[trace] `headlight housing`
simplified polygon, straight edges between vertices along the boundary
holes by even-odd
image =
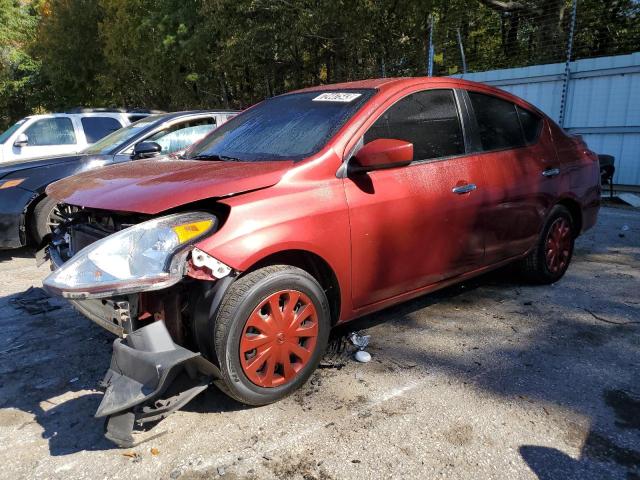
[[[189,212],[162,217],[144,222],[119,231],[95,242],[81,250],[57,270],[51,273],[43,282],[46,290],[54,294],[69,298],[102,298],[129,293],[163,289],[175,284],[183,277],[186,258],[189,252],[189,246],[216,230],[218,223],[216,216],[202,212]]]

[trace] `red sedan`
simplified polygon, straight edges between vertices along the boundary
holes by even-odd
[[[376,79],[312,88],[271,98],[243,112],[188,150],[182,159],[152,159],[91,171],[53,184],[46,192],[58,200],[67,217],[54,234],[48,252],[56,269],[44,282],[48,291],[68,298],[90,318],[123,337],[114,342],[114,359],[105,381],[107,390],[97,415],[110,417],[107,435],[123,445],[130,441],[130,425],[163,416],[212,383],[237,400],[255,406],[277,401],[301,386],[317,366],[333,326],[517,261],[528,279],[541,284],[559,281],[569,266],[576,237],[595,224],[600,202],[599,161],[579,137],[569,135],[535,107],[503,91],[467,81],[438,78]],[[174,377],[186,372],[192,383],[186,394],[157,403]]]

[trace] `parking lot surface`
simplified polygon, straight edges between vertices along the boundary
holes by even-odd
[[[371,335],[372,362],[362,365],[339,353],[328,354],[322,366],[302,389],[284,401],[266,407],[249,408],[233,402],[213,388],[153,428],[159,436],[131,449],[117,449],[102,437],[103,421],[92,417],[102,395],[96,386],[109,366],[113,337],[58,300],[33,301],[33,295],[20,294],[32,285],[39,287],[49,267],[36,268],[30,251],[0,252],[0,461],[2,478],[119,478],[224,479],[267,478],[341,479],[346,478],[441,478],[640,479],[640,212],[603,207],[597,227],[578,240],[574,260],[565,278],[553,286],[534,287],[521,284],[511,272],[503,270],[364,318],[352,327]]]

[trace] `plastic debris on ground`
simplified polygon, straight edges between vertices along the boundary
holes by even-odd
[[[51,299],[42,288],[30,287],[25,291],[10,299],[10,304],[15,308],[26,312],[32,315],[41,314],[59,309],[63,306],[60,304],[51,303]]]
[[[365,351],[366,347],[369,345],[370,339],[370,335],[364,335],[360,332],[353,332],[348,335],[349,340],[357,349],[354,355],[355,360],[362,363],[368,363],[371,359],[371,355]]]
[[[364,350],[369,345],[370,339],[370,335],[364,335],[360,332],[351,332],[348,337],[351,343],[360,350]]]
[[[371,355],[367,352],[363,350],[359,350],[355,353],[354,358],[359,362],[364,363],[368,363],[371,359]]]
[[[324,356],[318,367],[320,369],[335,369],[339,370],[343,368],[349,360],[355,359],[360,362],[365,363],[371,360],[371,356],[368,352],[364,352],[370,341],[370,335],[365,335],[361,332],[352,332],[348,334],[336,336],[331,339],[328,345]]]
[[[618,235],[620,238],[624,238],[627,231],[628,232],[630,230],[629,226],[625,224],[621,228],[621,230]]]

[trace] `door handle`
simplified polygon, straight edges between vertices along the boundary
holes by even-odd
[[[550,169],[545,169],[542,173],[543,176],[548,177],[552,177],[556,176],[560,174],[560,169],[558,168],[548,168]]]
[[[452,188],[452,192],[458,194],[463,194],[468,193],[477,189],[477,185],[470,183],[472,184],[467,184],[459,186]]]

